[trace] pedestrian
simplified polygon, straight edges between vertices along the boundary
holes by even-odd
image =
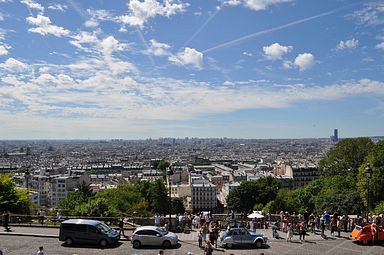
[[[303,236],[304,230],[303,231],[304,227],[302,221],[301,223],[299,223],[298,222],[297,227],[299,234],[299,239],[301,242],[302,238],[304,241],[305,237]]]
[[[7,212],[6,211],[3,215],[3,226],[6,232],[7,232],[11,231],[9,227],[9,213]]]
[[[257,223],[257,219],[255,216],[252,221],[252,224],[253,232],[256,232],[258,221]]]
[[[212,232],[214,233],[214,240],[215,248],[217,248],[217,243],[219,236],[220,229],[219,228],[217,224],[215,223],[212,228]]]
[[[293,236],[293,230],[290,222],[289,224],[288,222],[287,226],[287,230],[286,239],[287,243],[289,240],[290,242]]]
[[[200,248],[204,247],[203,246],[202,244],[203,238],[203,234],[201,230],[199,230],[198,235],[198,243]]]
[[[124,228],[124,221],[123,217],[121,217],[118,223],[119,231],[119,235],[121,235],[125,237]]]
[[[154,220],[155,226],[160,226],[161,224],[161,217],[157,212],[155,216],[154,215]]]
[[[338,236],[339,238],[341,234],[342,222],[341,216],[340,215],[337,221],[337,228]]]
[[[204,249],[204,255],[212,255],[213,253],[213,249],[212,245],[210,241],[207,241]]]
[[[44,255],[43,249],[42,245],[40,248],[39,246],[39,249],[36,254],[37,255]]]
[[[320,221],[321,236],[322,237],[325,239],[326,239],[326,237],[324,233],[325,229],[325,223],[323,219]]]
[[[215,234],[212,230],[210,231],[209,232],[209,240],[212,245],[216,244],[215,243],[216,237],[215,238]]]
[[[38,214],[39,216],[39,220],[41,224],[44,224],[45,216],[45,211],[42,209],[40,209]]]

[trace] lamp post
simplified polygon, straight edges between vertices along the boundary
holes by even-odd
[[[369,183],[372,176],[372,172],[373,172],[371,167],[368,163],[365,169],[365,173],[367,178],[367,210],[366,217],[367,223],[369,218],[370,202],[370,187]]]
[[[172,206],[171,189],[171,177],[174,173],[172,169],[171,168],[170,166],[167,170],[168,182],[169,194],[170,204],[169,209],[170,207],[169,218],[169,230],[171,230],[172,222],[171,222]]]
[[[29,169],[26,169],[24,173],[26,185],[26,188],[28,191],[29,185],[30,172]]]

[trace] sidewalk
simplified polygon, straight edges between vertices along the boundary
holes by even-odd
[[[6,232],[2,229],[0,232],[0,235],[28,236],[40,237],[49,238],[59,238],[59,228],[48,227],[39,227],[17,226],[12,226],[12,232]],[[341,232],[341,237],[336,237],[338,233],[333,237],[331,236],[329,230],[325,230],[325,235],[329,238],[327,239],[322,238],[319,231],[312,233],[308,232],[305,238],[308,241],[326,241],[329,239],[336,239],[340,238],[349,239],[351,233]],[[257,229],[257,232],[261,232],[268,238],[268,242],[280,242],[285,241],[286,233],[278,231],[280,238],[276,239],[272,237],[272,229]],[[188,233],[177,233],[178,237],[181,242],[197,242],[197,233],[195,229]],[[128,236],[132,235],[132,230],[127,229],[124,233]],[[294,235],[292,241],[299,240],[299,235]],[[129,241],[129,238],[122,238],[121,241]]]

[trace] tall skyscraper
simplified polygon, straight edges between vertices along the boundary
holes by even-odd
[[[338,142],[339,138],[338,137],[338,129],[334,129],[334,134],[331,136],[330,137],[331,141],[334,142]]]

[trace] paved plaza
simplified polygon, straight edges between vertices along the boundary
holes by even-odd
[[[133,249],[131,243],[127,240],[123,240],[111,247],[103,248],[95,246],[84,246],[76,245],[72,247],[68,247],[58,240],[58,228],[18,227],[13,227],[13,232],[0,232],[0,247],[4,255],[20,255],[35,254],[39,246],[44,246],[45,254],[50,255],[83,255],[99,254],[134,255],[156,255],[161,247],[154,248],[148,247],[140,249]],[[349,237],[349,233],[342,233],[342,237],[331,237],[324,239],[318,234],[311,233],[306,237],[306,241],[300,241],[298,236],[295,235],[292,242],[287,242],[283,239],[276,240],[271,237],[271,230],[260,230],[269,238],[268,245],[263,248],[258,250],[250,247],[230,249],[224,249],[218,248],[213,254],[219,254],[228,255],[232,253],[237,255],[254,254],[256,255],[261,253],[268,254],[320,254],[343,254],[348,255],[367,254],[384,254],[384,246],[380,245],[369,245],[365,246],[354,243]],[[196,255],[204,253],[197,245],[196,231],[188,234],[179,233],[180,244],[176,247],[165,251],[165,255],[182,255],[191,252]],[[127,231],[128,235],[132,231]],[[329,237],[330,232],[326,232]],[[281,236],[285,234],[280,232]]]

